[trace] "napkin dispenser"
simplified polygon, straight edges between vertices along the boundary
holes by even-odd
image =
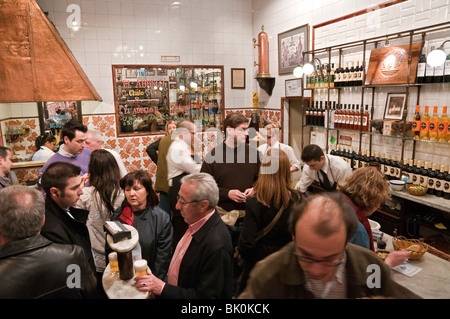
[[[121,222],[117,221],[107,221],[104,225],[104,230],[108,232],[111,236],[113,240],[114,244],[124,239],[131,239],[131,231],[126,228]]]

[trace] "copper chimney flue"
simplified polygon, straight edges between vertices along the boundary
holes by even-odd
[[[63,101],[76,100],[83,101],[92,100],[103,101],[56,29],[47,18],[34,0],[0,0],[0,103],[32,102],[49,101]]]
[[[270,77],[269,68],[269,51],[268,36],[266,32],[264,32],[264,26],[262,26],[261,31],[258,35],[258,41],[253,37],[253,45],[255,49],[258,45],[258,57],[259,63],[254,62],[254,65],[259,67],[258,72],[256,76],[256,80],[258,81],[260,87],[267,92],[269,96],[272,94],[272,91],[275,84],[275,78]]]

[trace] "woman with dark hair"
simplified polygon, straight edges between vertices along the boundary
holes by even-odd
[[[279,249],[292,240],[287,221],[292,204],[301,199],[301,194],[290,186],[290,171],[291,163],[289,158],[285,152],[279,149],[270,148],[266,153],[261,163],[259,176],[253,187],[254,195],[248,197],[245,203],[245,217],[243,227],[241,231],[238,243],[238,250],[244,261],[244,265],[239,284],[238,292],[242,291],[245,287],[249,273],[256,263]],[[260,239],[258,237],[264,234]]]
[[[107,264],[105,249],[106,239],[106,234],[103,227],[106,221],[109,221],[116,210],[121,204],[124,198],[123,192],[119,185],[120,179],[120,170],[114,156],[105,150],[100,149],[92,152],[89,164],[89,186],[83,188],[83,193],[77,203],[77,207],[85,209],[89,211],[88,219],[86,224],[88,228],[97,271],[99,273],[103,273]]]
[[[56,144],[56,137],[49,133],[44,133],[46,134],[41,135],[36,138],[35,144],[37,152],[33,155],[32,160],[33,161],[45,161],[55,154],[54,151]]]
[[[167,280],[167,273],[172,254],[172,226],[169,215],[158,206],[158,198],[152,186],[152,181],[149,175],[143,170],[139,170],[126,174],[120,181],[120,187],[124,190],[125,198],[120,208],[117,209],[112,219],[117,220],[130,225],[137,229],[139,236],[139,245],[141,246],[142,258],[147,260],[151,272],[157,277],[163,280]]]

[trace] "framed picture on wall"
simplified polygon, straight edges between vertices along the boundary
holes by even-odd
[[[278,34],[278,67],[279,75],[287,74],[292,73],[294,68],[299,65],[303,64],[303,52],[308,51],[309,35],[309,25],[307,24],[302,26],[286,31],[282,33]]]
[[[231,88],[234,89],[245,89],[245,68],[231,68]]]
[[[60,132],[63,125],[72,119],[75,119],[82,122],[81,105],[81,101],[64,101],[60,102],[38,102],[38,109],[40,129],[41,134],[45,134],[45,131],[50,131],[54,135]]]
[[[388,93],[387,98],[385,109],[384,118],[385,119],[401,120],[403,115],[403,113],[406,103],[406,93]]]
[[[285,81],[285,96],[286,98],[290,98],[301,97],[302,95],[302,79],[291,79]]]

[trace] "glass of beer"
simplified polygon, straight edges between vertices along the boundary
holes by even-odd
[[[136,277],[144,275],[147,275],[147,261],[144,259],[139,259],[141,260],[136,260],[134,263],[135,275]]]
[[[108,255],[111,271],[113,274],[119,273],[119,269],[117,253],[116,252],[112,252]]]

